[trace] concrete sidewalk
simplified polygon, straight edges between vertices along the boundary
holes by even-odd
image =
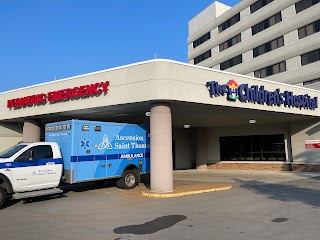
[[[156,193],[147,188],[141,191],[141,196],[156,198],[162,198],[177,197],[195,194],[227,190],[231,189],[234,186],[240,186],[244,181],[248,185],[261,185],[273,183],[280,183],[309,178],[314,177],[320,177],[320,173],[299,172],[283,171],[245,170],[177,170],[173,172],[174,178],[174,191],[167,193]],[[148,176],[143,182],[149,181]],[[146,186],[150,186],[147,182]]]

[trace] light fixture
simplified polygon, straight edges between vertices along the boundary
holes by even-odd
[[[186,129],[189,129],[190,127],[190,125],[189,124],[185,124],[182,126]]]
[[[254,119],[250,119],[249,122],[249,124],[255,124],[256,122],[256,120]]]
[[[145,112],[145,116],[150,117],[150,112]]]

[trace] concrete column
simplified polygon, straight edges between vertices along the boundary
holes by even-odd
[[[38,120],[25,120],[23,127],[23,133],[22,140],[25,142],[39,142],[40,140],[40,131],[41,133],[40,125],[40,121]]]
[[[173,191],[173,170],[172,147],[172,129],[171,110],[169,104],[163,103],[156,103],[151,106],[150,119],[150,146],[151,168],[150,175],[151,187],[151,191],[161,193],[169,192]]]
[[[196,131],[196,137],[195,135],[196,141],[196,169],[198,170],[207,169],[207,148],[206,133],[206,129],[204,128],[197,128]]]

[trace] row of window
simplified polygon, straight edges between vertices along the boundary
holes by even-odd
[[[302,66],[313,63],[314,62],[316,62],[320,60],[320,49],[318,49],[313,51],[312,51],[308,53],[301,55],[301,64]]]
[[[240,21],[240,13],[237,14],[220,25],[219,24],[218,29],[219,33],[223,31],[236,23]]]
[[[220,64],[220,70],[224,70],[239,64],[242,63],[242,55],[239,55]]]
[[[303,27],[299,29],[298,28],[298,33],[299,39],[301,39],[310,35],[311,35],[320,31],[320,20],[319,20],[315,22]]]
[[[254,76],[258,78],[265,78],[265,77],[280,73],[286,71],[286,63],[285,61],[267,67],[256,71],[254,71]]]
[[[263,54],[276,49],[280,47],[284,46],[284,40],[283,36],[282,36],[278,38],[253,49],[253,56],[254,58],[259,56]]]
[[[280,73],[286,71],[286,62],[284,61],[279,63],[278,63],[264,68],[256,71],[254,71],[254,76],[258,78],[263,78]],[[320,49],[318,49],[302,55],[301,56],[301,64],[302,66],[313,63],[319,61],[320,61]],[[220,64],[220,69],[223,70],[234,66],[238,64],[242,63],[242,55],[240,55],[236,57],[224,62]],[[312,84],[313,83],[319,79],[314,79],[316,80],[311,80],[304,83],[304,85]]]
[[[272,2],[274,0],[260,0],[256,2],[250,6],[250,8],[251,14],[263,7],[268,4]]]
[[[296,12],[297,13],[298,13],[316,4],[320,2],[320,0],[303,0],[295,4]]]
[[[253,49],[253,56],[254,58],[259,56],[263,54],[281,47],[284,46],[284,40],[283,36],[266,43],[259,46]],[[315,33],[320,32],[320,20],[318,20],[299,29],[298,28],[298,33],[299,39],[309,36]],[[221,52],[226,49],[240,42],[241,42],[241,34],[238,34],[238,35],[234,37],[219,45],[219,51]],[[202,61],[207,58],[205,58],[201,57],[201,54],[198,58],[198,60]],[[195,60],[196,63],[200,62]],[[208,56],[208,54],[205,55]]]
[[[305,86],[320,82],[320,78],[316,79],[310,80],[303,82],[303,86]]]
[[[282,21],[281,12],[280,12],[275,15],[259,23],[252,27],[252,36]],[[320,2],[320,0],[303,0],[295,4],[296,14]],[[225,30],[236,23],[240,21],[240,12],[217,27],[219,32],[219,33]],[[250,6],[251,14],[258,10],[270,3],[274,0],[259,0]],[[210,31],[193,42],[193,49],[211,38]],[[309,30],[307,29],[301,29],[301,36],[299,31],[299,37],[301,38],[308,36],[307,31],[311,31],[311,28],[319,29],[319,26],[309,26]],[[229,47],[224,46],[222,51]],[[320,31],[315,29],[312,31]],[[222,43],[226,45],[229,43]]]
[[[194,59],[194,64],[196,64],[205,60],[206,59],[211,57],[211,50],[208,51],[202,54],[195,58]]]
[[[271,17],[255,25],[251,28],[252,30],[252,35],[254,35],[276,24],[282,21],[281,12],[278,13]]]
[[[210,32],[207,33],[195,41],[193,43],[193,48],[196,48],[198,46],[211,38]]]
[[[226,49],[240,42],[241,42],[241,34],[239,34],[234,37],[219,45],[219,51],[221,52]]]

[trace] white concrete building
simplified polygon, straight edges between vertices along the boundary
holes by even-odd
[[[320,89],[320,9],[319,0],[242,0],[232,8],[221,3],[214,2],[189,22],[188,51],[189,63],[249,76],[263,78],[278,82]]]
[[[168,191],[172,190],[172,169],[210,168],[289,170],[320,171],[320,110],[318,106],[320,91],[222,71],[168,60],[152,60],[27,87],[0,93],[0,152],[20,141],[36,141],[43,140],[44,124],[69,119],[82,119],[115,122],[143,123],[150,124],[151,150],[151,180],[158,188],[152,190]]]

